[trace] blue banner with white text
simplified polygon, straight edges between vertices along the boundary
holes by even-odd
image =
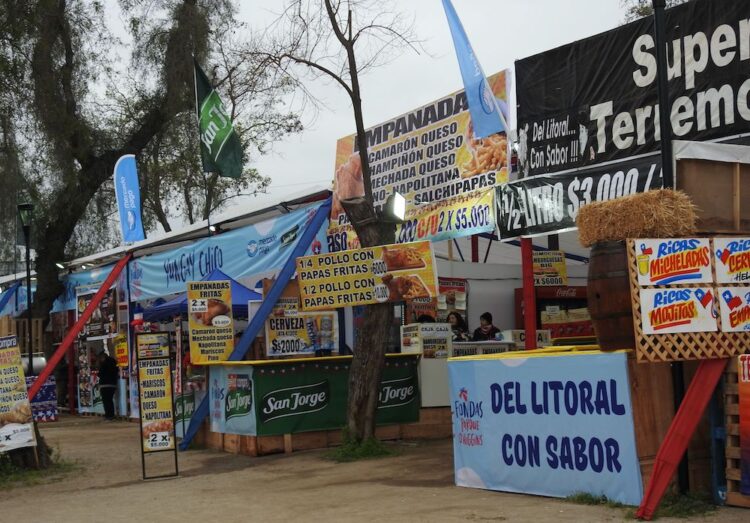
[[[140,241],[145,239],[142,222],[140,194],[135,155],[130,154],[120,157],[114,167],[114,184],[120,219],[123,242],[128,243]]]
[[[186,291],[186,282],[201,280],[215,269],[219,269],[235,280],[256,275],[262,277],[280,269],[299,240],[307,225],[314,215],[319,205],[312,205],[251,225],[198,240],[186,246],[133,260],[129,265],[131,300],[138,301],[166,296]],[[325,243],[326,223],[308,250],[308,254],[320,254]]]
[[[535,357],[513,357],[490,359],[450,360],[448,364],[453,425],[455,481],[458,486],[560,497],[566,497],[576,493],[587,493],[630,505],[638,505],[642,497],[642,482],[635,441],[626,354],[621,352],[606,354],[597,352],[589,354],[574,353]]]

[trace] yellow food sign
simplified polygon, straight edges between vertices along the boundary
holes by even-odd
[[[565,260],[565,254],[561,251],[535,251],[533,254],[533,264],[534,286],[567,286],[568,282]]]
[[[172,395],[170,360],[166,358],[152,358],[139,360],[139,378],[141,427],[143,451],[148,452],[171,450],[175,449],[173,404]]]
[[[32,413],[28,397],[20,353],[15,336],[0,337],[0,454],[10,450],[36,445],[32,420]]]
[[[302,257],[296,260],[302,309],[307,310],[323,310],[350,306],[389,302],[402,302],[420,298],[433,298],[437,296],[437,281],[434,258],[430,241],[364,248],[322,255]]]
[[[231,306],[231,286],[230,281],[206,281],[188,282],[187,291],[189,322],[190,355],[192,364],[202,364],[227,360],[233,349],[233,320]]]
[[[492,231],[494,226],[493,199],[495,185],[508,181],[509,145],[505,131],[478,140],[474,134],[465,93],[459,91],[365,130],[371,187],[375,205],[381,207],[394,191],[401,193],[407,200],[405,221],[397,226],[396,241],[402,243],[426,240],[436,241]],[[328,233],[328,243],[331,251],[360,248],[358,238],[349,221],[341,201],[364,195],[364,176],[354,134],[337,140],[333,202]],[[507,103],[510,83],[510,76],[503,71],[487,78],[493,95],[503,103]]]
[[[127,367],[129,363],[129,353],[128,348],[127,337],[123,334],[119,334],[113,339],[114,347],[115,357],[118,367]]]

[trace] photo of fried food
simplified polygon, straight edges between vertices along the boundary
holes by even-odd
[[[383,259],[387,267],[387,271],[394,271],[408,269],[413,269],[425,267],[425,263],[418,249],[411,247],[399,247],[390,249],[383,247]]]
[[[337,168],[334,179],[334,185],[332,211],[332,217],[337,217],[345,212],[341,204],[341,200],[364,196],[364,186],[361,162],[359,154],[355,152],[349,157],[348,161]]]
[[[228,314],[229,308],[223,301],[216,299],[208,299],[207,310],[206,312],[198,313],[194,313],[193,315],[195,322],[207,326],[212,326],[212,321],[216,316]]]
[[[152,433],[167,432],[171,432],[173,427],[172,426],[172,420],[163,420],[159,421],[155,421],[148,423],[144,425],[142,430],[142,434],[144,438],[148,438]]]
[[[429,291],[419,276],[415,275],[399,276],[395,277],[390,274],[386,274],[382,279],[383,283],[389,288],[389,301],[409,301],[418,298],[423,298],[431,296]]]
[[[473,125],[470,121],[466,131],[465,138],[467,146],[472,155],[472,159],[461,166],[461,174],[462,178],[467,178],[475,176],[482,173],[499,170],[506,164],[507,156],[507,136],[503,133],[497,134],[486,137],[482,139],[475,139],[473,131]]]
[[[32,413],[30,405],[28,401],[20,401],[14,405],[10,412],[0,413],[0,427],[9,424],[21,424],[30,423],[32,419]]]

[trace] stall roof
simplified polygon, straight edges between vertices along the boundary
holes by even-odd
[[[117,261],[128,251],[133,252],[135,256],[143,256],[177,247],[206,236],[209,225],[213,225],[221,230],[227,231],[256,223],[280,214],[285,214],[301,206],[324,200],[329,197],[331,193],[330,189],[322,186],[318,186],[310,190],[288,196],[273,203],[255,210],[239,209],[221,214],[209,221],[205,220],[166,234],[157,238],[148,239],[126,246],[121,246],[87,256],[78,258],[65,263],[67,269],[76,269],[85,264],[94,267],[103,265]],[[0,276],[0,286],[26,278],[26,272]],[[37,274],[32,270],[32,276]]]

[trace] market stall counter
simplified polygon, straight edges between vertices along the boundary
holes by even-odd
[[[253,456],[332,446],[341,443],[341,430],[346,423],[347,387],[351,356],[224,362],[209,365],[208,384],[210,420],[198,436],[198,441],[209,447]],[[387,356],[381,384],[377,415],[377,438],[384,439],[450,437],[450,409],[420,409],[419,354],[395,354]]]

